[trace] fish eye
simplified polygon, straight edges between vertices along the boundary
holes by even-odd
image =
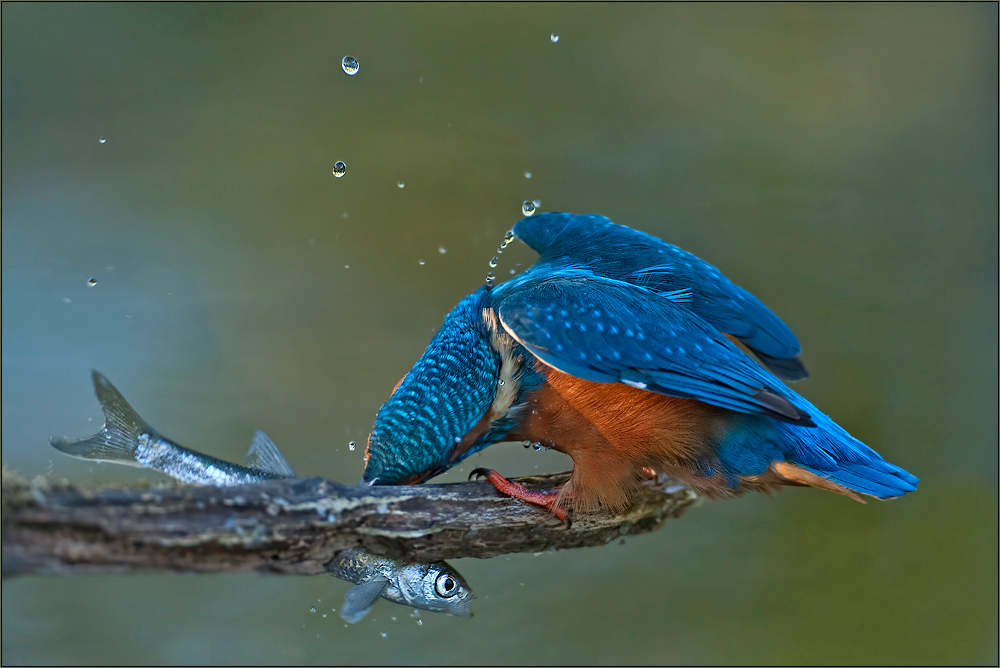
[[[437,577],[435,584],[435,588],[438,594],[446,598],[454,596],[458,591],[458,583],[451,575],[444,573]]]

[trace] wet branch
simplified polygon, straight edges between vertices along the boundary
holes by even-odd
[[[4,470],[2,485],[2,567],[4,576],[29,573],[70,574],[125,571],[325,573],[325,566],[340,549],[361,546],[376,554],[422,561],[466,557],[487,557],[516,552],[529,552],[601,545],[625,535],[658,530],[668,518],[678,517],[697,499],[693,492],[670,478],[648,483],[633,508],[617,515],[577,514],[570,529],[542,509],[500,495],[486,481],[438,485],[353,487],[315,477],[278,480],[226,488],[174,485],[121,488],[88,488],[38,479],[31,481]],[[547,488],[563,483],[569,473],[516,479],[532,488]]]

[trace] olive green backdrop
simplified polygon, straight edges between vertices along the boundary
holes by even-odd
[[[348,584],[321,578],[144,575],[7,580],[2,587],[3,664],[26,663],[656,663],[995,663],[997,659],[997,12],[995,4],[789,5],[90,5],[2,4],[2,441],[5,466],[84,482],[157,479],[157,474],[70,460],[47,446],[48,437],[93,434],[102,420],[87,374],[94,367],[108,375],[151,425],[185,445],[238,462],[257,427],[270,433],[299,473],[355,483],[362,471],[362,447],[376,410],[456,302],[483,282],[489,260],[526,199],[541,199],[541,209],[603,214],[692,250],[761,298],[798,333],[812,377],[795,388],[884,456],[923,478],[917,494],[865,506],[810,489],[703,504],[657,533],[596,549],[454,562],[478,594],[471,621],[435,616],[380,602],[365,621],[347,629],[336,613]],[[512,475],[568,467],[564,457],[501,443],[471,461]],[[502,255],[498,277],[533,261],[533,253],[518,242]],[[348,53],[361,63],[356,77],[339,68]],[[348,165],[343,179],[330,174],[337,159]],[[469,465],[440,479],[462,479]]]

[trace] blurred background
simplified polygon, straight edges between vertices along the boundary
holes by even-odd
[[[48,446],[49,436],[83,437],[102,425],[88,371],[105,372],[149,423],[183,445],[240,462],[256,427],[272,435],[298,473],[354,483],[361,477],[363,446],[376,411],[459,299],[483,283],[489,260],[526,200],[541,200],[541,210],[602,214],[693,251],[762,299],[800,336],[811,377],[795,388],[888,459],[922,478],[917,494],[864,507],[836,495],[799,489],[703,504],[658,532],[600,548],[453,562],[478,594],[471,621],[421,613],[380,601],[364,622],[348,628],[336,614],[348,584],[331,578],[141,575],[9,580],[2,587],[2,663],[515,664],[996,663],[998,659],[997,14],[996,4],[782,5],[364,5],[2,4],[2,459],[8,468],[86,483],[163,479],[156,473],[71,460]],[[477,465],[513,475],[570,467],[564,456],[500,443],[436,481],[461,480]],[[535,254],[518,241],[501,256],[499,279],[530,265]],[[340,68],[346,54],[361,63],[355,77]]]

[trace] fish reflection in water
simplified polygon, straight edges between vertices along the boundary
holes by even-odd
[[[96,392],[106,419],[101,431],[90,437],[75,441],[53,438],[50,443],[57,449],[74,457],[153,469],[186,483],[224,487],[296,476],[284,455],[263,431],[256,431],[243,466],[215,458],[178,445],[151,428],[134,410],[106,377],[94,370],[92,376]],[[473,616],[468,606],[473,594],[461,574],[445,562],[422,563],[391,559],[371,554],[359,547],[339,552],[326,566],[328,573],[354,584],[345,594],[345,603],[340,612],[345,621],[356,623],[366,615],[379,597],[407,606],[464,617]]]

